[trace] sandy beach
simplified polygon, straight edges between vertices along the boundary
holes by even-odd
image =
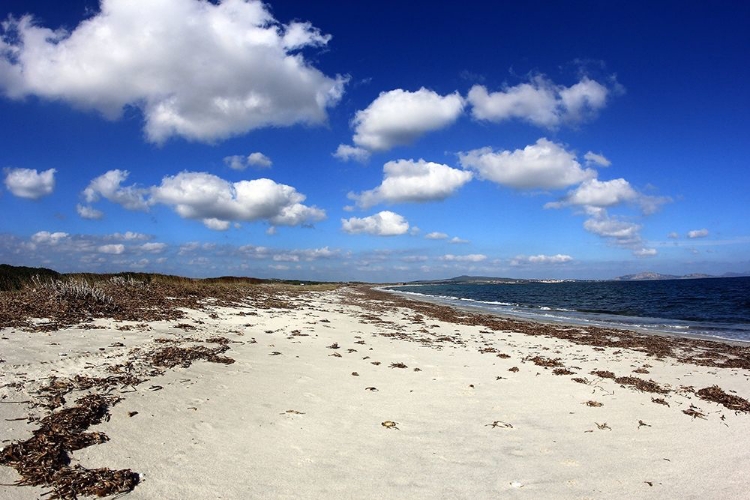
[[[720,343],[518,322],[412,301],[364,287],[278,288],[236,303],[207,299],[181,310],[181,318],[134,320],[100,317],[55,329],[4,328],[0,342],[1,499],[67,497],[60,485],[16,486],[23,476],[17,469],[39,428],[55,429],[49,417],[83,404],[105,401],[103,412],[76,435],[90,434],[84,446],[63,445],[72,469],[124,471],[114,479],[131,478],[125,499],[250,498],[434,499],[438,498],[649,499],[676,498],[747,499],[750,464],[750,348]]]

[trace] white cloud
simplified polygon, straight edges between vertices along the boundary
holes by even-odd
[[[293,226],[310,224],[325,218],[325,210],[301,204],[307,198],[292,187],[263,178],[247,181],[230,182],[211,174],[200,172],[182,172],[174,176],[164,177],[160,185],[147,188],[120,185],[129,175],[127,171],[113,170],[93,180],[83,192],[84,197],[90,204],[102,197],[132,210],[140,209],[147,210],[154,204],[162,204],[172,207],[178,215],[186,219],[201,220],[209,229],[222,230],[228,229],[231,222],[249,222],[265,220],[274,225]]]
[[[687,237],[691,239],[700,238],[702,238],[708,236],[709,232],[707,229],[703,228],[703,229],[696,230],[692,230],[687,233]]]
[[[400,89],[381,93],[367,108],[356,113],[352,123],[355,130],[353,140],[356,146],[371,151],[387,151],[396,146],[409,144],[428,132],[438,130],[452,124],[463,112],[464,102],[462,97],[457,93],[442,96],[431,90],[422,88],[414,93]]]
[[[271,159],[262,153],[258,152],[254,152],[247,156],[237,155],[228,156],[223,159],[224,162],[229,168],[240,171],[244,170],[249,167],[256,167],[261,169],[265,168],[269,168],[273,165]]]
[[[584,155],[584,159],[586,163],[586,166],[596,165],[602,167],[608,167],[611,165],[611,161],[604,156],[600,154],[594,153],[590,151]]]
[[[440,240],[447,239],[448,235],[444,233],[438,232],[432,232],[425,235],[426,240],[427,239],[436,240]]]
[[[527,264],[563,264],[574,260],[571,256],[563,254],[549,255],[539,254],[541,255],[527,256],[520,255],[511,260],[510,264],[513,266],[519,266]]]
[[[56,245],[65,240],[69,240],[69,234],[64,232],[56,232],[52,233],[47,231],[41,231],[32,235],[31,238],[32,243],[36,244],[45,245]]]
[[[409,230],[409,224],[404,217],[396,213],[389,211],[382,211],[374,215],[363,218],[354,217],[347,219],[341,219],[343,231],[349,234],[368,234],[380,236],[390,236],[406,234]]]
[[[218,231],[223,231],[228,230],[231,224],[230,221],[222,220],[215,218],[204,218],[202,221],[205,226],[210,229]]]
[[[76,209],[79,216],[85,219],[98,220],[104,217],[104,213],[90,206],[85,206],[77,203]]]
[[[163,243],[154,242],[145,243],[139,247],[143,252],[153,253],[161,253],[167,249],[167,244]]]
[[[610,90],[605,86],[586,77],[570,87],[557,85],[542,75],[531,78],[530,83],[523,83],[513,87],[507,87],[497,92],[489,92],[484,85],[475,85],[470,89],[467,99],[472,106],[472,114],[475,119],[497,122],[517,118],[537,126],[554,129],[564,124],[576,124],[596,116],[597,112],[606,106]]]
[[[218,4],[199,0],[103,0],[100,12],[82,22],[70,32],[42,27],[29,16],[7,19],[0,32],[0,88],[8,97],[20,99],[28,95],[67,102],[78,108],[97,110],[110,119],[117,119],[127,106],[137,107],[144,113],[146,137],[152,142],[161,143],[174,135],[208,143],[263,127],[291,125],[297,123],[320,124],[327,119],[326,109],[340,101],[346,81],[343,77],[330,78],[315,68],[299,52],[303,48],[324,46],[331,39],[308,23],[296,22],[284,25],[277,22],[263,3],[257,0],[226,0]]]
[[[526,146],[523,150],[493,152],[491,148],[486,147],[459,154],[460,163],[464,168],[476,171],[480,178],[517,189],[560,189],[596,177],[596,171],[582,168],[574,153],[568,151],[561,145],[541,137],[535,144]]]
[[[122,244],[109,244],[107,245],[102,245],[97,248],[98,252],[106,254],[119,255],[125,252],[125,246]]]
[[[452,194],[472,178],[472,173],[452,168],[446,165],[428,162],[421,159],[417,161],[411,160],[400,160],[388,162],[384,166],[384,179],[380,186],[359,194],[349,193],[348,197],[356,202],[359,207],[368,208],[380,203],[422,202],[443,200]]]
[[[365,163],[370,158],[371,154],[368,150],[358,147],[342,144],[340,144],[337,149],[332,155],[337,158],[343,161],[348,161],[353,160],[361,163]]]
[[[668,238],[673,239],[679,239],[680,236],[679,235],[677,232],[671,232],[668,234]]]
[[[302,204],[306,197],[290,186],[278,183],[266,178],[232,183],[211,174],[198,172],[183,172],[173,176],[165,177],[159,186],[152,187],[150,202],[163,204],[171,207],[183,218],[202,220],[211,228],[222,228],[222,221],[250,221],[266,220],[275,225],[292,226],[308,224],[325,218],[325,212],[315,207],[310,207]]]
[[[642,248],[633,251],[633,254],[639,257],[649,257],[654,256],[658,254],[657,250],[653,248]]]
[[[643,243],[640,235],[641,225],[614,217],[610,217],[604,209],[593,210],[593,209],[589,211],[591,217],[584,222],[584,228],[588,231],[604,238],[619,246],[629,248],[639,247]]]
[[[102,198],[121,205],[128,210],[148,210],[148,204],[146,200],[148,190],[132,186],[122,187],[121,184],[129,177],[129,172],[117,169],[111,170],[100,176],[92,180],[82,193],[84,198],[87,203],[92,203],[97,201]]]
[[[450,262],[481,262],[487,259],[487,256],[482,254],[455,255],[451,254],[446,254],[438,258],[440,260]]]
[[[465,244],[469,243],[469,240],[467,240],[457,237],[452,237],[450,241],[451,244]]]
[[[151,237],[145,234],[130,231],[126,231],[125,233],[116,232],[106,238],[110,239],[126,241],[139,241],[151,239],[149,238]]]
[[[608,181],[600,181],[596,179],[589,179],[580,184],[577,188],[571,191],[559,202],[550,202],[545,205],[546,208],[558,208],[571,205],[601,207],[609,207],[638,199],[640,195],[625,179],[620,178]]]
[[[18,197],[36,200],[52,193],[55,186],[55,169],[49,169],[40,173],[36,169],[18,168],[6,169],[5,185],[12,194]]]

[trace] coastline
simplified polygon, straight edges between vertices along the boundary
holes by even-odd
[[[70,387],[65,405],[52,409],[21,402],[49,403],[51,393],[39,390],[79,376],[98,380],[119,373],[111,367],[132,365],[129,373],[145,379],[140,384],[107,386],[108,395],[123,398],[109,408],[110,416],[86,430],[104,433],[109,440],[70,452],[73,465],[135,471],[140,481],[125,498],[144,499],[192,497],[357,498],[640,498],[745,498],[750,455],[743,444],[750,427],[750,415],[741,404],[750,397],[750,355],[746,348],[699,340],[635,338],[603,328],[582,336],[579,328],[508,320],[402,298],[365,287],[305,290],[277,287],[265,296],[233,304],[209,300],[183,310],[183,318],[148,321],[97,319],[85,329],[77,325],[46,332],[3,329],[0,371],[0,417],[8,424],[2,439],[17,443],[31,436],[42,418],[73,406],[77,396],[97,392],[97,387]],[[167,348],[204,348],[233,362],[209,362],[210,356],[168,367],[154,363]],[[37,498],[51,488],[5,486],[19,479],[11,467],[0,467],[0,498]]]
[[[453,308],[479,314],[485,314],[501,318],[527,322],[563,326],[585,328],[589,327],[630,331],[642,334],[699,340],[713,341],[740,346],[750,346],[750,339],[746,340],[699,333],[692,333],[687,330],[683,332],[672,331],[661,328],[652,328],[626,324],[611,325],[604,322],[591,321],[585,322],[566,318],[560,319],[553,319],[542,316],[531,317],[510,312],[493,310],[479,305],[472,305],[470,300],[454,299],[455,303],[444,298],[412,292],[405,292],[394,289],[407,285],[395,285],[378,285],[373,288],[386,293],[393,293],[405,298]]]

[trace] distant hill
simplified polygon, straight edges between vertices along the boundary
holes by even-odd
[[[614,281],[635,281],[658,280],[694,279],[711,278],[717,277],[712,275],[698,273],[694,273],[685,275],[674,275],[651,272],[641,272],[641,273],[625,275],[615,278]]]

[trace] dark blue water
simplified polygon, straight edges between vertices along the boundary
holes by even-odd
[[[400,293],[427,295],[447,304],[474,307],[487,312],[535,320],[625,328],[635,328],[675,334],[707,336],[735,340],[750,341],[750,277],[647,281],[616,281],[502,284],[455,284],[409,285],[389,288]]]

